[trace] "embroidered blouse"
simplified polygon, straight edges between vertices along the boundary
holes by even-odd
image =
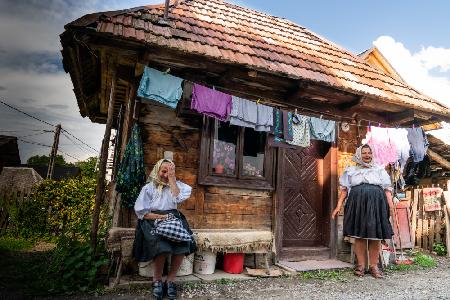
[[[160,196],[153,182],[146,184],[142,189],[135,203],[134,209],[136,214],[139,219],[143,219],[144,215],[154,210],[168,210],[177,208],[177,204],[182,202],[190,197],[192,189],[189,185],[177,180],[176,183],[180,191],[178,195],[174,198],[170,190],[170,187],[166,186],[162,189],[161,195]]]
[[[376,185],[380,186],[385,190],[393,191],[392,190],[390,177],[384,168],[378,166],[371,168],[366,168],[358,166],[350,166],[345,169],[339,180],[342,189],[347,189],[348,193],[349,193],[352,186],[356,186],[364,183]]]

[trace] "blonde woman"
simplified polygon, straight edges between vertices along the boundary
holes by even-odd
[[[174,282],[176,274],[182,262],[184,256],[195,252],[196,246],[194,241],[188,242],[181,242],[173,241],[153,233],[155,220],[163,220],[171,213],[182,221],[183,225],[191,235],[192,233],[186,220],[182,213],[177,210],[177,204],[182,202],[189,198],[192,190],[190,186],[176,179],[175,169],[175,165],[171,160],[163,159],[156,163],[149,177],[148,183],[143,187],[137,199],[134,207],[138,220],[135,242],[133,252],[135,259],[140,262],[153,260],[154,265],[153,286],[153,294],[156,299],[162,299],[164,292],[164,288],[167,288],[167,295],[169,299],[175,299],[177,295],[176,288]],[[168,274],[165,286],[162,284],[162,276],[165,260],[171,254],[171,268]]]

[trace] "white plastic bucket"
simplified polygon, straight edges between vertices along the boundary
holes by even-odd
[[[145,277],[153,277],[154,271],[154,266],[153,261],[149,261],[147,262],[140,262],[138,263],[139,275]]]
[[[192,255],[186,256],[184,257],[176,276],[184,276],[191,275],[193,272],[194,258],[194,254],[190,254]],[[171,256],[168,257],[169,270],[170,270],[171,264]]]
[[[194,258],[194,272],[198,274],[202,274],[206,275],[209,274],[213,274],[215,270],[216,258],[216,254],[212,252],[207,251],[204,251],[200,252],[196,252]]]

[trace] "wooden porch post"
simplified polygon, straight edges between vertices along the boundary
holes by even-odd
[[[104,136],[102,143],[100,159],[99,164],[99,171],[97,175],[97,181],[95,203],[92,218],[91,230],[90,234],[91,242],[91,246],[96,249],[100,210],[104,200],[105,190],[106,185],[105,178],[109,144],[110,140],[111,130],[113,121],[114,103],[115,86],[116,82],[116,75],[114,70],[111,77],[111,86],[108,105],[108,109],[106,126]]]

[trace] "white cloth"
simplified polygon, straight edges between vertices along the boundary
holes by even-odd
[[[369,184],[378,185],[382,187],[383,189],[392,191],[391,181],[389,176],[385,169],[381,167],[377,166],[370,168],[366,168],[358,166],[350,166],[345,169],[344,173],[340,176],[339,182],[342,188],[346,188],[349,193],[352,186],[359,185],[365,183]]]
[[[255,102],[249,100],[234,96],[232,96],[232,108],[229,116],[230,118],[230,124],[238,126],[251,128],[257,131],[270,131],[270,127],[273,126],[273,108],[265,105],[259,104]]]
[[[134,209],[136,214],[139,219],[143,219],[144,215],[154,210],[168,210],[177,208],[177,204],[182,202],[190,197],[192,189],[190,186],[178,180],[176,183],[180,191],[178,195],[174,198],[168,186],[163,187],[161,195],[160,196],[153,182],[147,183],[142,189],[135,203]]]
[[[395,143],[397,152],[397,158],[400,164],[400,169],[402,172],[410,155],[410,144],[408,140],[408,131],[404,128],[389,128],[388,131],[389,136],[391,140]]]

